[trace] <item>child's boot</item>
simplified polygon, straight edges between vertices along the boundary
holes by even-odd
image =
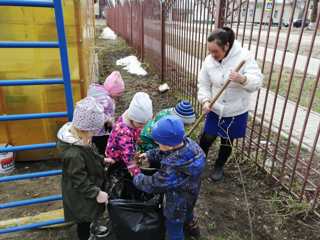
[[[185,227],[185,231],[187,235],[193,238],[198,239],[200,238],[200,228],[198,223],[198,219],[196,218],[195,217],[192,221],[186,224],[185,223],[184,229]]]
[[[224,175],[224,168],[220,166],[215,166],[211,178],[214,181],[221,181],[223,179]]]
[[[90,234],[91,236],[89,237],[95,237],[91,239],[98,239],[107,237],[110,233],[110,230],[105,226],[100,225],[93,223],[90,226]]]

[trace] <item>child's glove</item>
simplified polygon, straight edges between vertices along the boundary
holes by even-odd
[[[109,197],[107,193],[103,191],[99,191],[98,196],[97,194],[96,201],[99,203],[108,203],[108,197]]]
[[[137,164],[135,163],[131,163],[131,164],[127,166],[129,173],[133,176],[138,175],[141,171]]]

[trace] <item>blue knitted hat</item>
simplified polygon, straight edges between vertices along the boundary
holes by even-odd
[[[185,124],[192,124],[195,122],[196,118],[195,113],[192,106],[189,101],[185,100],[181,100],[175,107],[174,106],[173,113],[180,118],[184,123]]]
[[[174,146],[178,145],[183,142],[183,140],[185,136],[184,125],[182,121],[179,117],[169,115],[161,118],[154,126],[151,133],[153,140],[160,144],[170,146]]]

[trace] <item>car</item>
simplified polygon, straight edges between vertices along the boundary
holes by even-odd
[[[302,26],[303,22],[304,19],[295,19],[293,22],[293,27],[300,28]],[[306,19],[304,23],[304,27],[306,27],[310,24],[310,20],[308,20]]]

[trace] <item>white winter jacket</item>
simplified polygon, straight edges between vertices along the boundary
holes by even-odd
[[[260,88],[263,82],[263,76],[258,65],[247,49],[242,48],[239,42],[235,41],[228,55],[220,62],[215,60],[211,55],[207,56],[202,65],[198,80],[198,99],[202,105],[207,100],[212,99],[221,89],[224,84],[228,79],[230,72],[235,69],[242,60],[247,61],[241,69],[239,73],[247,77],[247,82],[243,85],[237,83],[231,82],[227,88],[214,105],[212,111],[219,115],[221,117],[230,117],[239,115],[248,111],[249,106],[250,94]]]

